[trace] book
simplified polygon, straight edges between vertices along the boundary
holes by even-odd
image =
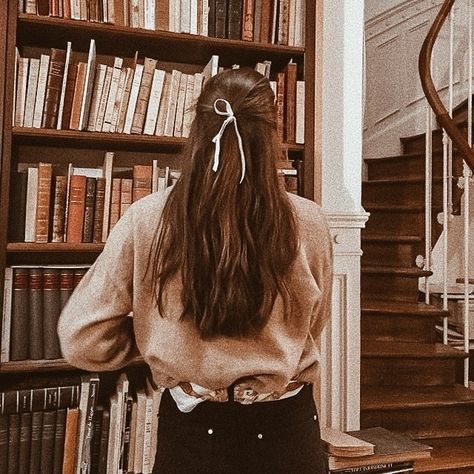
[[[103,126],[105,118],[106,108],[107,108],[108,98],[111,86],[113,71],[113,67],[107,66],[106,67],[104,82],[101,92],[100,96],[98,108],[96,105],[97,110],[96,115],[94,129],[96,131],[102,131]],[[92,122],[91,127],[92,129]]]
[[[89,113],[87,129],[89,131],[95,131],[95,128],[101,100],[103,90],[107,71],[107,65],[103,64],[98,64],[97,66],[93,89],[92,94],[91,103]]]
[[[304,81],[297,81],[296,86],[296,121],[295,140],[297,144],[304,144],[305,138],[304,139],[305,131],[305,85]]]
[[[290,6],[289,4],[290,0],[279,0],[279,10],[277,39],[277,43],[283,45],[288,45],[289,25],[289,12]]]
[[[101,431],[100,435],[100,439],[99,458],[97,472],[100,473],[106,473],[107,464],[108,460],[108,444],[109,440],[110,418],[110,412],[108,409],[104,409],[102,417]]]
[[[157,61],[150,58],[145,58],[144,63],[141,81],[138,94],[137,101],[131,125],[131,134],[141,134],[143,131],[150,94],[155,68],[156,70]]]
[[[124,126],[123,133],[130,134],[138,98],[144,67],[142,64],[136,64],[135,69],[128,104],[125,120],[125,124]]]
[[[412,440],[405,436],[390,431],[380,427],[375,427],[357,431],[350,431],[347,434],[375,446],[373,455],[361,456],[356,458],[352,457],[329,456],[329,467],[331,470],[351,468],[361,466],[368,466],[383,463],[389,463],[413,461],[430,458],[431,447]],[[326,441],[324,430],[322,432],[322,439]]]
[[[37,86],[34,109],[33,122],[32,126],[36,128],[41,128],[42,124],[44,103],[45,99],[46,88],[49,70],[50,60],[50,56],[45,54],[41,54]]]
[[[96,191],[94,207],[93,230],[92,238],[92,242],[97,243],[102,242],[102,237],[103,219],[104,213],[105,193],[106,179],[102,177],[97,178],[96,185]]]
[[[70,124],[73,104],[79,67],[79,63],[75,62],[71,59],[68,70],[66,86],[64,98],[63,111],[61,118],[61,122],[58,123],[61,129],[70,129]]]
[[[136,425],[134,463],[134,467],[133,472],[144,472],[143,465],[144,441],[145,429],[146,407],[146,403],[147,397],[146,392],[144,387],[137,387],[136,391],[137,405],[137,420]]]
[[[79,412],[78,408],[68,408],[66,415],[66,424],[64,448],[63,465],[63,474],[75,474],[75,465],[77,446],[77,437],[79,416]]]
[[[140,199],[150,194],[152,186],[152,167],[148,165],[134,165],[133,170],[133,203]]]
[[[16,89],[15,101],[14,118],[14,126],[23,126],[27,93],[28,80],[29,58],[21,58],[21,56],[18,60],[17,72]]]
[[[8,416],[8,470],[8,474],[18,474],[19,460],[20,434],[20,426],[21,420],[20,415],[16,414],[12,414]]]
[[[29,63],[28,80],[26,96],[23,124],[24,127],[33,127],[34,113],[35,107],[38,78],[40,66],[40,60],[36,58],[30,58]]]
[[[61,310],[60,291],[60,274],[59,269],[53,268],[43,268],[44,288],[43,296],[44,310],[43,333],[44,344],[44,359],[57,359],[61,358],[61,353],[57,331],[57,327]]]
[[[64,241],[64,232],[66,204],[67,176],[63,175],[59,176],[56,176],[55,181],[54,200],[53,207],[52,241],[58,243]]]
[[[373,455],[375,452],[375,445],[373,444],[335,429],[328,427],[321,428],[322,441],[327,453],[334,456],[345,457],[353,457]]]
[[[51,197],[52,173],[52,163],[39,163],[38,170],[38,184],[37,197],[36,214],[35,237],[35,242],[43,243],[48,242],[49,234],[50,211]]]
[[[0,415],[0,472],[7,472],[8,468],[8,415]]]
[[[9,242],[23,242],[25,238],[26,205],[28,178],[27,171],[23,171],[21,172],[16,172],[11,174],[10,189],[10,195],[14,197],[10,201],[8,229],[8,238]]]
[[[25,218],[25,233],[24,242],[35,242],[36,238],[36,221],[37,207],[38,185],[38,168],[28,168],[27,187]]]
[[[29,345],[25,335],[29,333],[29,273],[27,269],[18,268],[13,270],[12,279],[13,277],[13,285],[11,309],[11,331],[10,354],[10,360],[26,360],[29,356]]]
[[[280,71],[277,75],[277,80],[276,87],[277,91],[276,95],[277,115],[277,131],[278,135],[282,141],[284,140],[285,128],[285,92],[286,88],[285,81],[285,73]]]
[[[70,179],[70,189],[68,207],[68,218],[67,227],[66,242],[77,243],[81,243],[82,239],[84,222],[85,202],[86,194],[86,184],[87,180],[86,176],[74,175]]]
[[[43,411],[36,411],[32,413],[31,437],[30,446],[30,464],[29,473],[39,473],[41,464],[41,440],[43,420]]]
[[[72,59],[72,43],[68,41],[67,43],[63,74],[60,94],[59,99],[58,110],[57,114],[56,127],[59,131],[62,127],[63,123],[63,118],[67,86],[70,74],[69,70],[70,71]],[[68,5],[69,1],[64,4]]]
[[[182,73],[180,79],[177,100],[176,110],[176,114],[174,122],[174,126],[173,135],[176,137],[182,137],[183,127],[184,111],[186,94],[187,90],[187,84],[189,75]]]
[[[116,130],[118,133],[122,133],[125,125],[126,116],[130,95],[133,80],[134,76],[134,69],[130,68],[126,68],[126,76],[124,86],[124,90],[119,109],[118,113],[118,117],[117,121]]]
[[[170,96],[166,113],[165,125],[164,132],[164,136],[173,136],[174,126],[176,117],[176,113],[178,102],[178,97],[182,72],[177,70],[173,70],[171,75],[170,92]]]
[[[115,57],[110,82],[110,86],[105,109],[103,124],[101,130],[105,132],[110,132],[111,130],[114,108],[119,85],[123,62],[123,59],[119,57]]]
[[[90,105],[91,100],[93,83],[94,79],[96,58],[96,49],[95,40],[91,38],[90,43],[88,57],[86,68],[85,75],[82,98],[80,108],[80,114],[78,126],[78,130],[85,130],[87,126],[88,116]]]
[[[112,181],[111,195],[110,212],[110,217],[109,228],[110,232],[118,221],[120,217],[121,191],[121,186],[122,178],[113,178]]]
[[[84,220],[83,229],[82,242],[87,243],[91,243],[93,239],[94,219],[95,200],[96,194],[96,186],[97,182],[96,178],[91,177],[87,177],[86,180],[85,206],[84,211]]]
[[[166,72],[165,75],[163,87],[162,96],[159,107],[156,125],[155,135],[160,136],[164,135],[166,120],[167,113],[170,97],[170,91],[172,79],[171,73]]]
[[[50,473],[53,471],[54,451],[54,442],[56,423],[56,411],[54,410],[43,412],[43,420],[41,436],[41,451],[40,468],[42,473]]]
[[[74,288],[74,270],[65,268],[60,269],[60,306],[61,310],[64,308],[72,293]]]
[[[127,78],[128,70],[131,68],[124,68],[120,70],[120,75],[119,79],[117,92],[113,109],[112,117],[109,131],[113,133],[116,132],[118,124],[120,107],[124,96],[125,90],[125,85]]]
[[[296,124],[297,80],[297,65],[293,61],[287,64],[285,71],[285,119],[286,143],[295,143]]]
[[[12,322],[12,306],[13,284],[13,270],[10,266],[5,268],[4,287],[3,298],[2,329],[0,344],[0,364],[10,360],[11,348],[10,350],[12,329],[11,328]],[[16,337],[17,339],[20,334],[17,334]],[[18,328],[19,333],[20,328]]]
[[[87,63],[79,62],[77,66],[77,72],[71,108],[70,117],[69,128],[73,130],[81,130],[81,113],[86,82],[87,68],[88,67]]]
[[[403,462],[397,463],[389,462],[387,463],[378,463],[368,466],[362,466],[354,467],[343,469],[331,470],[329,474],[408,474],[414,472],[413,462]]]
[[[182,137],[189,137],[192,122],[194,118],[194,107],[195,103],[194,96],[194,91],[196,79],[196,75],[187,75],[187,85],[185,95],[183,116]]]
[[[104,208],[102,228],[102,242],[105,242],[109,233],[110,213],[111,208],[112,186],[112,177],[114,154],[113,152],[107,152],[104,157],[103,172],[103,177],[105,180],[104,203]]]
[[[215,0],[215,29],[214,33],[215,37],[220,38],[226,38],[227,36],[226,26],[227,12],[228,3],[224,0]]]
[[[163,89],[166,74],[164,70],[155,69],[153,73],[153,77],[151,87],[150,94],[144,128],[143,133],[146,135],[153,135],[155,131],[158,115]]]
[[[253,22],[254,24],[254,0],[243,0],[244,4],[243,5],[243,12],[242,35],[242,39],[245,41],[253,41],[254,39]]]
[[[43,128],[55,128],[57,119],[63,79],[66,57],[66,51],[61,49],[53,48],[51,50],[51,56],[45,96],[42,124]]]
[[[21,414],[20,419],[20,428],[19,451],[18,456],[19,460],[18,467],[18,474],[28,474],[29,470],[31,443],[32,417],[32,412],[26,412]]]
[[[227,37],[230,39],[241,39],[242,37],[243,6],[244,0],[229,0],[228,6],[227,21]]]
[[[56,413],[56,422],[54,439],[53,458],[53,474],[62,474],[64,453],[65,437],[67,409],[59,409]]]
[[[29,300],[28,305],[29,309],[29,356],[32,360],[38,360],[43,359],[44,354],[43,339],[43,325],[44,321],[43,304],[43,289],[44,285],[43,280],[43,270],[40,268],[30,268],[28,272],[29,276]],[[28,332],[23,333],[23,340],[25,336]]]
[[[120,218],[125,213],[132,203],[133,184],[133,180],[128,178],[122,178],[120,188]]]

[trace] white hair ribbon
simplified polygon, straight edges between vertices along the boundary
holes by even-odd
[[[237,121],[231,106],[229,102],[225,99],[220,98],[215,100],[214,107],[215,112],[219,115],[227,116],[218,133],[212,140],[215,145],[214,163],[212,169],[215,173],[218,169],[220,157],[220,147],[221,138],[228,124],[233,122],[240,152],[242,173],[239,185],[243,181],[245,174],[246,167],[245,156],[243,148],[242,138],[237,126]],[[217,107],[218,102],[223,102],[225,105],[225,111],[220,111]]]

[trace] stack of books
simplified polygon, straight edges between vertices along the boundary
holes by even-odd
[[[80,55],[72,51],[72,46],[69,41],[65,50],[53,48],[49,54],[42,54],[38,57],[23,57],[17,52],[14,114],[13,122],[16,127],[67,129],[80,131],[101,132],[188,138],[194,115],[194,106],[206,80],[220,72],[218,55],[214,55],[202,71],[190,75],[175,69],[168,71],[157,68],[158,61],[148,57],[139,62],[137,54],[133,60],[127,60],[120,57],[110,58],[109,64],[104,63],[96,64],[96,43],[91,39],[87,61],[80,61]],[[304,143],[304,81],[297,81],[297,64],[290,61],[285,70],[277,73],[276,81],[269,81],[275,93],[278,110],[278,129],[280,137],[288,143]],[[256,64],[255,69],[270,79],[271,61]]]
[[[58,266],[46,265],[44,266],[22,266],[6,267],[5,272],[4,299],[2,323],[0,362],[27,360],[60,359],[61,355],[57,333],[57,325],[61,311],[89,267],[82,265],[64,265]]]
[[[331,474],[354,474],[358,473],[397,474],[408,474],[414,472],[414,464],[416,460],[430,458],[431,447],[414,441],[407,437],[380,427],[376,427],[345,433],[329,428],[321,428],[321,437],[329,457],[329,466]]]
[[[185,33],[214,37],[296,46],[304,46],[305,0],[20,0],[19,5],[19,12],[87,21],[111,23],[120,26]]]

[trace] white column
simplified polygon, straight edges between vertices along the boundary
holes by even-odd
[[[361,254],[360,229],[365,225],[368,215],[361,206],[362,152],[362,126],[364,0],[324,0],[323,24],[322,159],[322,205],[329,222],[334,241],[335,271],[332,319],[322,336],[321,399],[321,424],[344,430],[354,430],[359,428],[360,419],[360,258]]]

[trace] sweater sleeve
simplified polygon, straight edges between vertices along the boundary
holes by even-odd
[[[130,208],[117,223],[110,234],[102,252],[76,288],[62,312],[59,320],[58,333],[63,357],[72,365],[90,371],[118,370],[128,364],[138,353],[134,337],[133,318],[129,315],[133,308],[133,208]]]
[[[316,341],[331,315],[332,303],[333,271],[333,252],[332,241],[327,222],[321,210],[319,210],[315,227],[311,237],[312,257],[310,261],[311,271],[321,292],[321,296],[313,308],[312,317],[311,333]]]

